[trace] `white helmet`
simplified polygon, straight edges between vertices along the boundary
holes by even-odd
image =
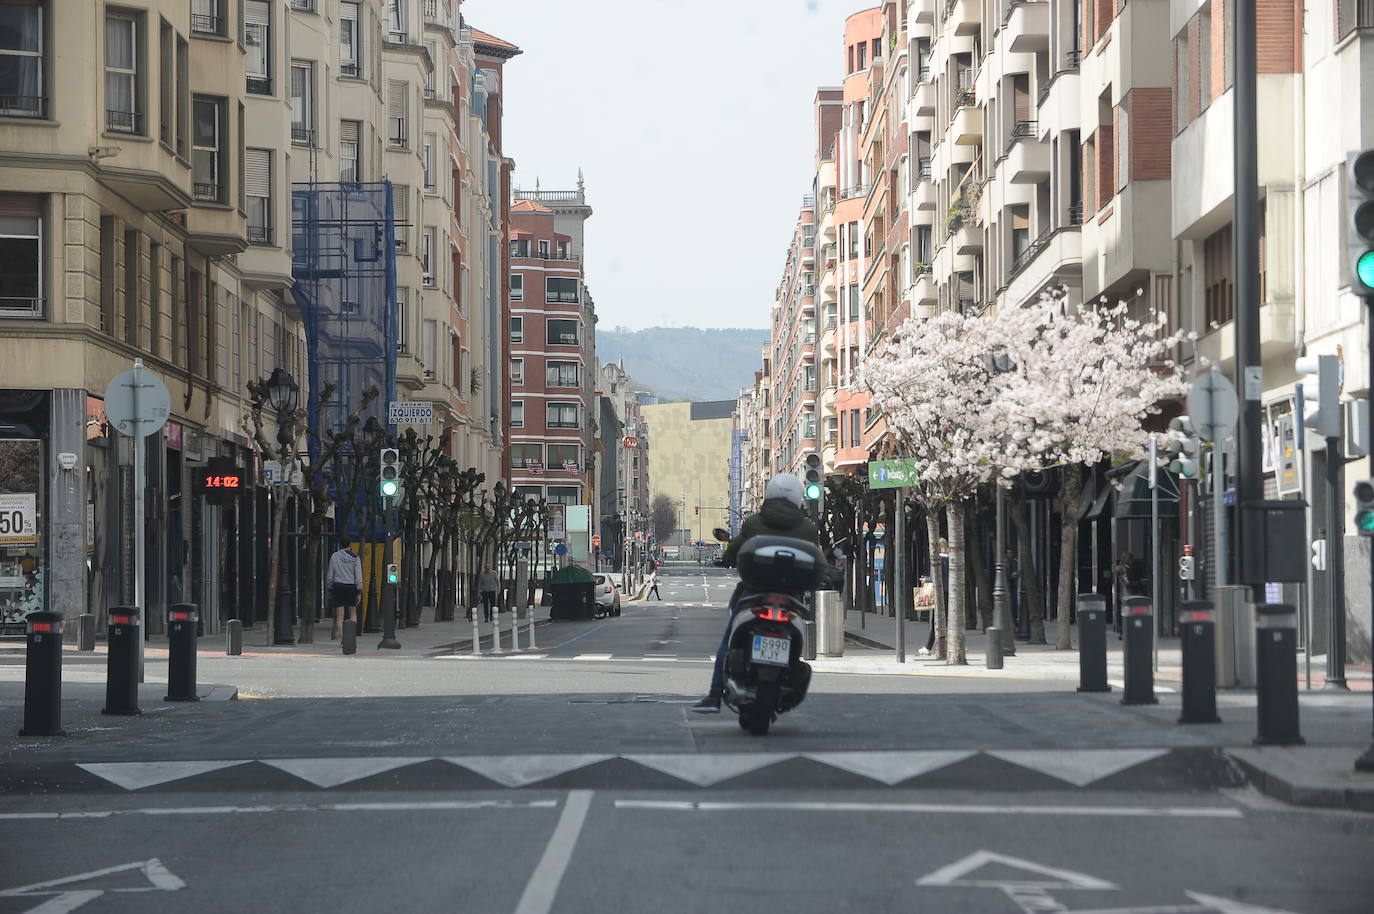
[[[781,473],[771,478],[766,485],[764,494],[765,500],[778,498],[787,500],[799,508],[803,506],[803,492],[801,482],[796,475],[789,473]]]

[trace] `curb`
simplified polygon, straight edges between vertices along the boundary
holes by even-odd
[[[459,652],[471,651],[472,638],[458,641],[428,649],[424,655],[426,657],[440,656]],[[536,629],[555,624],[555,620],[548,618],[535,620]],[[490,633],[482,636],[484,642],[489,641]],[[521,626],[522,631],[528,631],[527,626]],[[509,630],[503,630],[502,635],[508,635]]]
[[[1342,809],[1374,814],[1374,779],[1367,785],[1348,787],[1335,784],[1301,783],[1260,765],[1252,758],[1248,758],[1246,750],[1226,749],[1226,754],[1244,773],[1249,781],[1261,792],[1270,797],[1293,806],[1330,809]]]

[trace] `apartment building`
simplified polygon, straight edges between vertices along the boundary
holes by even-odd
[[[817,387],[816,359],[817,319],[815,296],[816,228],[814,195],[805,195],[786,257],[783,275],[778,287],[772,312],[772,363],[775,367],[772,392],[774,433],[777,443],[774,452],[775,472],[798,472],[806,453],[815,448],[819,434],[815,406]]]
[[[582,225],[591,214],[580,179],[576,191],[516,191],[511,211],[509,300],[511,455],[511,479],[517,493],[563,505],[595,505],[594,455],[597,399],[594,345],[595,311],[585,284]]]
[[[598,512],[602,537],[602,554],[618,568],[626,535],[633,536],[651,529],[651,506],[649,498],[649,441],[648,430],[641,411],[641,397],[645,392],[637,389],[621,363],[600,364],[597,390],[601,403],[598,439],[601,456],[598,484]]]
[[[660,403],[644,405],[642,412],[654,445],[653,497],[666,496],[678,507],[678,531],[669,541],[660,540],[659,545],[684,545],[700,541],[711,542],[713,528],[727,526],[730,504],[729,470],[733,416],[736,400]]]

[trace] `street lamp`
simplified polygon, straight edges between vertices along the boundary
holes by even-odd
[[[279,445],[281,470],[289,486],[292,473],[294,413],[297,405],[299,387],[291,373],[279,366],[273,370],[267,381],[268,398],[277,415],[277,440]],[[288,550],[286,568],[278,566],[277,599],[274,644],[294,644],[292,631],[295,613],[292,573],[295,564]],[[288,499],[283,498],[279,506],[278,531],[283,532]],[[279,540],[273,545],[281,556],[282,545]]]

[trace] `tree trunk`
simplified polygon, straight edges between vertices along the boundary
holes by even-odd
[[[1075,464],[1065,467],[1062,501],[1064,510],[1061,526],[1059,581],[1057,606],[1056,647],[1062,651],[1072,647],[1072,635],[1070,621],[1070,612],[1075,594],[1076,566],[1075,547],[1082,487],[1082,476],[1081,467]]]
[[[946,509],[949,532],[949,588],[951,595],[948,617],[948,663],[959,665],[966,665],[965,613],[966,581],[965,563],[966,559],[966,537],[965,506],[958,502],[949,502]]]
[[[1030,629],[1030,644],[1046,644],[1044,621],[1045,596],[1041,586],[1042,579],[1033,550],[1025,498],[1018,498],[1011,502],[1011,518],[1016,528],[1021,577],[1026,596],[1026,609],[1029,613]]]
[[[948,602],[944,584],[939,552],[939,520],[937,509],[930,507],[926,509],[926,517],[931,574],[931,578],[934,583],[935,601],[932,610],[932,620],[935,627],[935,642],[933,648],[935,655],[943,659],[947,657],[947,636]]]
[[[313,511],[313,496],[307,495],[307,499],[312,508],[307,515],[307,533],[304,560],[303,587],[308,588],[308,593],[297,593],[297,600],[301,622],[298,643],[313,643],[313,632],[315,621],[319,613],[318,552],[320,540],[317,519]]]
[[[969,553],[972,565],[972,576],[976,586],[976,597],[977,619],[973,619],[970,611],[970,627],[985,631],[989,626],[994,624],[991,605],[992,583],[989,573],[985,550],[987,543],[984,538],[990,530],[990,525],[985,523],[984,512],[978,509],[976,500],[970,504],[969,511],[971,522],[969,541]]]

